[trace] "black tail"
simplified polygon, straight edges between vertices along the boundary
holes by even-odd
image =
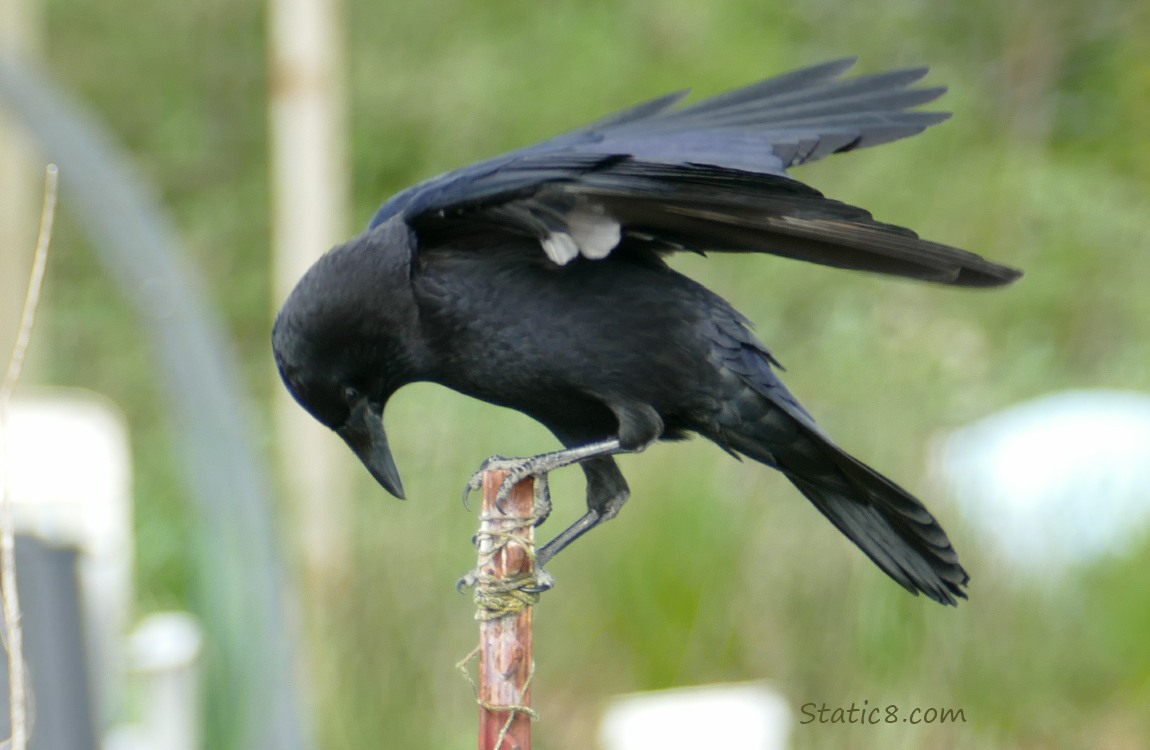
[[[780,457],[780,467],[791,482],[843,533],[886,573],[912,593],[922,592],[941,604],[956,605],[956,597],[967,598],[962,587],[970,580],[945,532],[924,505],[907,491],[819,436],[810,435],[830,460],[825,471],[813,476],[788,471]]]
[[[790,426],[791,438],[784,447],[743,438],[730,441],[730,446],[750,457],[778,469],[845,535],[888,575],[913,594],[921,592],[939,603],[955,606],[957,597],[966,599],[963,589],[969,578],[943,529],[921,502],[901,487],[844,452],[819,433],[795,419]],[[775,411],[775,419],[788,419]]]

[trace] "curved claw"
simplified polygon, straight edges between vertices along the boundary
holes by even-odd
[[[484,473],[493,468],[506,468],[499,464],[506,464],[520,459],[509,459],[501,455],[495,454],[484,460],[477,471],[469,478],[463,493],[462,502],[465,508],[470,512],[470,505],[469,498],[472,493],[482,490]],[[497,500],[497,506],[502,513],[502,503]],[[499,490],[502,494],[503,485]],[[502,498],[506,500],[506,494]]]
[[[495,505],[500,513],[506,515],[504,505],[509,498],[514,487],[523,479],[531,474],[525,473],[520,477],[518,472],[513,471],[508,473],[498,488],[495,499]]]
[[[534,585],[521,587],[523,591],[530,594],[540,594],[551,589],[555,586],[555,580],[549,573],[541,568],[537,568],[534,578]],[[475,588],[478,584],[479,576],[479,570],[472,570],[465,574],[456,581],[456,591],[461,594],[465,593],[465,589]]]
[[[540,472],[536,464],[538,457],[518,458],[509,458],[499,455],[493,455],[486,459],[475,473],[469,479],[465,487],[462,500],[465,507],[470,510],[469,498],[472,493],[482,490],[485,472],[494,469],[506,471],[507,475],[498,488],[495,500],[495,504],[500,513],[504,513],[504,505],[516,484],[530,476],[540,476],[546,472]]]
[[[477,571],[473,570],[467,573],[456,581],[456,589],[458,593],[463,594],[465,589],[470,588],[474,588],[477,584],[478,580],[477,575]]]
[[[555,586],[555,580],[548,572],[541,568],[538,568],[535,573],[535,585],[523,587],[523,591],[530,594],[540,594],[551,589]]]
[[[482,489],[482,479],[484,470],[481,469],[470,477],[464,489],[462,499],[462,503],[467,511],[471,511],[469,498],[472,493]]]

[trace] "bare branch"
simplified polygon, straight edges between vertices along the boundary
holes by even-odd
[[[4,745],[12,750],[26,750],[28,734],[26,680],[15,563],[15,536],[11,497],[9,492],[8,429],[8,407],[21,373],[31,336],[43,282],[54,220],[58,189],[58,167],[49,163],[46,172],[39,235],[17,336],[0,393],[0,594],[3,600],[4,640],[9,656],[9,695],[12,736]]]

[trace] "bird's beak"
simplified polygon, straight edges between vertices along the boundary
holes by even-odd
[[[373,408],[365,397],[353,405],[348,421],[336,431],[360,459],[374,478],[390,493],[400,499],[404,499],[405,495],[397,468],[394,461],[382,423],[382,414]]]

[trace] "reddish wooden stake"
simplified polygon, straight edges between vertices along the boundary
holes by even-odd
[[[533,672],[532,629],[533,610],[529,604],[513,614],[491,616],[480,613],[479,701],[481,706],[479,750],[531,750],[531,676]],[[478,539],[480,575],[496,582],[534,575],[534,558],[526,552],[525,544],[534,548],[534,525],[528,520],[533,512],[533,479],[529,478],[514,486],[501,514],[495,503],[495,498],[506,471],[487,471],[484,475],[483,498]]]

